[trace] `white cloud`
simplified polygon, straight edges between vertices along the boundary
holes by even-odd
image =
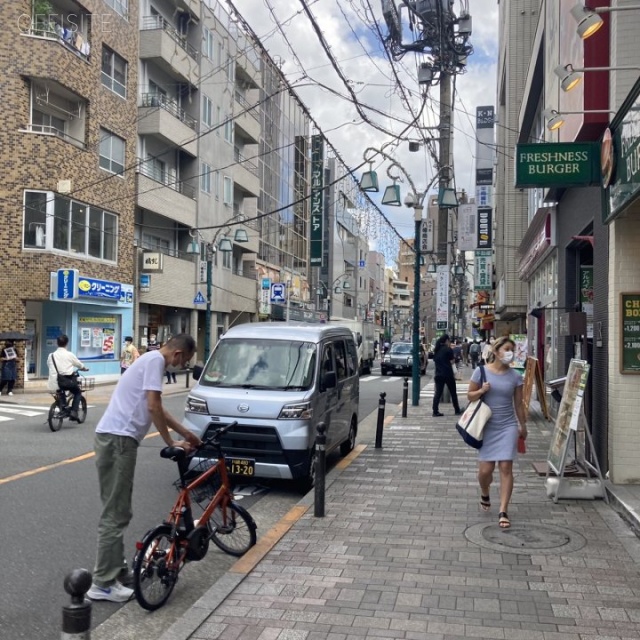
[[[405,127],[400,121],[410,122],[413,118],[402,101],[381,43],[371,30],[372,23],[365,18],[365,8],[372,7],[384,37],[388,32],[381,16],[380,0],[309,0],[308,4],[345,76],[349,79],[361,102],[377,108],[388,116],[365,111],[371,120],[397,135]],[[457,187],[473,192],[475,140],[474,132],[475,110],[478,105],[494,104],[496,92],[495,78],[497,53],[498,9],[496,0],[470,0],[469,9],[473,19],[473,34],[471,39],[475,52],[469,59],[467,73],[457,77],[454,119],[454,159]],[[291,52],[283,36],[277,31],[262,41],[271,55],[283,61],[283,71],[290,81],[308,83],[297,61],[296,55],[309,77],[347,96],[347,90],[330,64],[300,3],[289,0],[235,0],[234,4],[260,38],[272,32],[277,26],[269,9],[271,7],[295,54]],[[350,167],[362,164],[364,151],[369,145],[378,148],[393,138],[362,122],[352,102],[337,97],[316,86],[302,86],[296,91],[324,132],[341,127],[327,136]],[[424,188],[433,176],[433,165],[424,152],[410,153],[406,142],[401,142],[391,153],[409,172],[419,190]],[[421,102],[416,70],[417,56],[409,51],[396,67],[415,114]],[[385,207],[385,213],[404,237],[413,237],[412,215],[405,209]],[[437,125],[438,86],[430,88],[426,125]],[[382,187],[389,182],[381,166],[378,172]],[[411,138],[419,139],[415,129]],[[401,187],[406,194],[408,184]],[[360,44],[350,26],[360,38]],[[459,12],[459,2],[454,9]]]

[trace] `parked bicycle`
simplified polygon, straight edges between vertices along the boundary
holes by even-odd
[[[179,480],[175,483],[179,491],[177,499],[164,523],[149,530],[136,545],[136,553],[133,562],[133,585],[137,601],[143,608],[152,611],[164,605],[174,588],[180,572],[187,562],[201,560],[205,557],[211,540],[225,553],[239,557],[256,544],[256,525],[249,513],[235,502],[229,479],[227,464],[232,465],[233,470],[251,476],[256,462],[249,459],[227,460],[222,450],[220,440],[222,435],[238,423],[234,422],[219,428],[210,436],[205,439],[197,451],[213,448],[217,458],[206,458],[189,470],[193,458],[187,454],[184,448],[172,446],[163,448],[160,453],[161,457],[178,462]],[[199,518],[195,519],[193,510],[197,505],[203,510]]]
[[[71,411],[73,398],[73,394],[69,391],[58,388],[55,392],[50,392],[54,399],[54,401],[50,407],[47,420],[51,431],[56,432],[60,430],[65,419],[71,419]],[[76,422],[81,425],[85,420],[87,413],[87,403],[85,395],[88,390],[94,389],[95,383],[95,378],[83,376],[76,372],[78,384],[82,392],[77,413],[78,414]]]

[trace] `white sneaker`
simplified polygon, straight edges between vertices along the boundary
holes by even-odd
[[[133,590],[117,582],[112,585],[105,588],[92,584],[86,595],[92,600],[105,600],[113,602],[128,602],[134,594]]]
[[[13,396],[13,392],[8,392],[7,396],[8,395],[9,396]]]

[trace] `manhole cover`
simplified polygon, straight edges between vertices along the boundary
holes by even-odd
[[[469,527],[465,532],[465,537],[471,542],[485,548],[502,553],[531,554],[564,554],[579,550],[586,544],[586,539],[575,531],[554,525],[546,525],[535,523],[513,523],[509,529],[500,529],[497,523],[482,523]]]

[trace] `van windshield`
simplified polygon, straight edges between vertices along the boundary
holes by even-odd
[[[252,388],[270,390],[305,390],[311,387],[315,375],[317,346],[313,343],[297,341],[273,340],[266,341],[228,338],[219,342],[200,379],[200,383],[207,386]]]

